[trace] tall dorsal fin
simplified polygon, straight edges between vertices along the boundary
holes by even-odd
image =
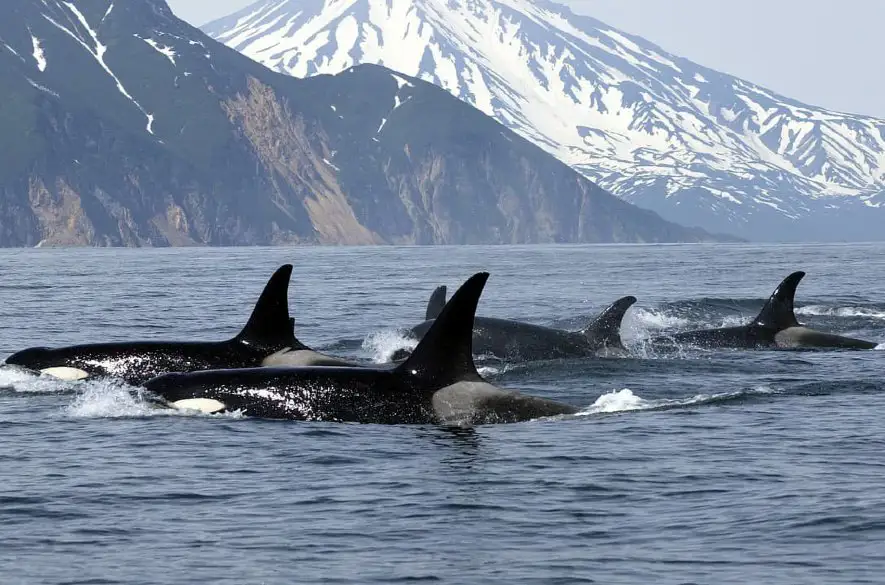
[[[276,350],[292,346],[295,342],[293,331],[295,321],[290,319],[288,307],[288,287],[293,267],[290,263],[282,266],[271,276],[259,298],[247,323],[240,333],[236,336],[235,340],[247,345]]]
[[[446,304],[447,287],[443,285],[438,287],[437,287],[430,297],[426,311],[425,320],[432,320],[437,318]]]
[[[433,388],[438,389],[460,381],[478,381],[482,380],[476,369],[473,359],[472,344],[474,319],[478,303],[489,274],[481,271],[468,279],[455,293],[445,306],[418,345],[405,362],[396,368],[397,373],[419,376]]]
[[[797,286],[806,273],[802,271],[797,271],[785,278],[775,290],[755,320],[754,324],[780,331],[787,328],[799,325],[794,313],[794,298]]]
[[[607,308],[589,325],[582,332],[584,335],[593,341],[603,344],[608,347],[623,348],[620,333],[621,324],[626,312],[638,300],[633,296],[625,296],[613,303]]]

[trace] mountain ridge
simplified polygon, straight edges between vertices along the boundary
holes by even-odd
[[[700,230],[681,227],[613,197],[543,151],[437,87],[370,64],[304,80],[272,72],[175,17],[164,0],[8,0],[8,16],[0,25],[0,144],[7,155],[0,162],[0,246],[67,245],[160,246],[173,245],[599,242],[707,241],[719,239]]]
[[[652,210],[671,220],[757,239],[806,239],[812,225],[824,223],[833,238],[885,235],[874,229],[858,235],[853,217],[866,213],[885,219],[876,195],[885,189],[885,120],[813,107],[733,76],[723,74],[672,54],[654,44],[545,0],[262,0],[238,12],[202,27],[212,36],[277,71],[300,77],[334,72],[358,63],[375,62],[432,82],[487,113],[623,199]]]

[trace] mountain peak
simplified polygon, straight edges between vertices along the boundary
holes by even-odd
[[[161,0],[9,0],[8,17],[0,21],[0,192],[0,245],[244,245],[286,243],[379,244],[688,241],[717,239],[701,230],[684,228],[615,198],[546,152],[435,85],[371,64],[349,66],[343,73],[300,79],[272,72],[178,19]]]
[[[568,8],[548,1],[504,0],[266,0],[203,27],[208,34],[272,69],[298,77],[338,73],[358,63],[375,63],[436,84],[494,118],[622,198],[657,211],[670,219],[758,239],[779,235],[788,240],[805,236],[801,218],[828,213],[838,225],[838,210],[854,213],[861,200],[885,189],[885,122],[871,117],[839,113],[801,103],[744,80],[703,67],[590,17],[574,15]],[[834,238],[858,236],[847,222],[831,234]]]

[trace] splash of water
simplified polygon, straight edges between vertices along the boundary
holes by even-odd
[[[601,396],[587,409],[579,414],[592,414],[618,412],[643,409],[650,405],[648,401],[636,395],[629,388],[625,388],[620,390],[614,390]]]
[[[634,307],[631,311],[627,313],[622,324],[622,330],[633,331],[640,333],[645,333],[653,331],[681,329],[687,327],[690,323],[688,319],[669,314],[663,311],[651,309]]]
[[[773,394],[780,392],[767,386],[760,386],[753,389],[722,393],[706,394],[698,394],[690,397],[679,399],[669,399],[647,400],[635,394],[628,388],[613,390],[601,396],[589,407],[577,414],[583,416],[605,413],[667,409],[713,403],[753,396]]]
[[[110,378],[89,381],[83,385],[83,389],[63,411],[66,416],[74,418],[108,418],[141,417],[168,414],[176,411],[158,408],[146,400],[141,389]]]
[[[388,363],[395,351],[402,349],[412,350],[418,345],[418,340],[405,334],[401,330],[385,329],[368,334],[362,344],[362,349],[371,355],[371,358],[374,363]]]
[[[654,309],[636,308],[627,314],[622,325],[622,336],[625,341],[645,340],[662,332],[671,332],[698,329],[728,327],[740,325],[747,322],[747,317],[740,315],[730,315],[718,318],[714,321],[706,321],[694,322],[684,317],[671,314],[664,310]]]
[[[75,391],[78,387],[78,382],[67,382],[48,375],[41,375],[11,366],[1,366],[0,371],[0,389],[11,390],[20,393],[59,393]]]
[[[161,416],[184,416],[207,417],[243,418],[239,411],[212,415],[205,414],[192,410],[168,408],[163,407],[150,400],[142,388],[128,385],[124,382],[110,378],[86,381],[73,402],[63,409],[62,415],[71,418],[139,418]]]

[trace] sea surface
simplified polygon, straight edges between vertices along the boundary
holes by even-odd
[[[478,313],[578,329],[609,302],[628,293],[640,298],[625,319],[623,334],[633,356],[520,364],[479,360],[483,374],[499,385],[581,406],[581,415],[469,429],[265,421],[233,415],[195,416],[156,410],[133,388],[109,381],[67,383],[0,368],[0,584],[165,584],[418,583],[486,584],[881,583],[885,580],[885,351],[683,351],[658,355],[643,340],[664,331],[742,323],[752,318],[783,277],[796,269],[808,272],[797,293],[798,318],[814,327],[885,343],[885,245],[710,245],[463,247],[0,250],[0,358],[27,346],[138,339],[222,340],[238,333],[268,277],[281,263],[295,264],[289,302],[301,341],[328,352],[380,362],[408,342],[398,330],[422,321],[429,293],[441,283],[453,290],[477,270],[492,272]]]

